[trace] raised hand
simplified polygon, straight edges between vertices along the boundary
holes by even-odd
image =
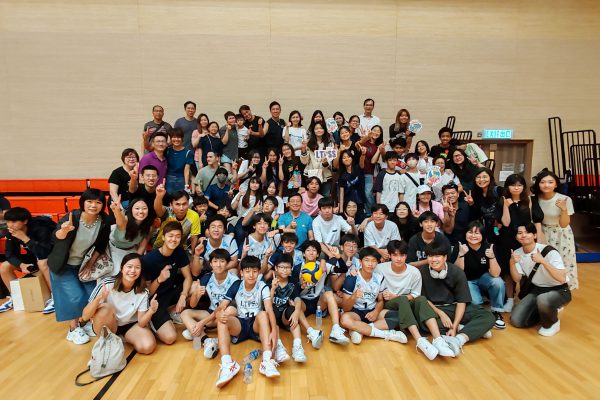
[[[533,262],[538,263],[542,263],[544,260],[544,258],[539,250],[536,251],[536,252],[532,254],[531,258]]]
[[[161,184],[157,185],[155,190],[156,194],[157,197],[161,197],[161,198],[165,196],[166,192],[165,184],[166,180],[167,179],[163,178],[163,182]]]
[[[556,206],[562,211],[566,211],[567,209],[567,202],[566,198],[564,199],[558,199],[555,203]]]
[[[465,201],[466,201],[469,206],[470,204],[470,206],[474,204],[474,200],[472,196],[472,191],[465,191]]]
[[[121,202],[121,195],[118,195],[117,199],[112,202],[110,206],[110,207],[114,214],[122,209]]]
[[[516,255],[512,249],[511,252],[511,257],[515,263],[519,263],[521,259],[521,256],[517,254]]]
[[[171,265],[166,265],[161,271],[161,272],[158,278],[157,279],[160,285],[161,284],[165,282],[165,281],[169,279],[171,275],[171,271],[172,267]]]
[[[489,248],[485,250],[485,255],[488,259],[492,259],[495,258],[494,248],[494,244],[491,244]]]
[[[508,207],[514,203],[513,199],[511,198],[505,198],[504,201],[504,206],[507,207]]]
[[[357,290],[356,288],[355,294],[356,298],[363,298],[364,294],[364,292],[361,285],[358,285]]]
[[[465,244],[461,244],[463,243],[459,242],[459,256],[461,257],[465,255],[469,250],[468,246]]]
[[[281,167],[284,163],[284,159],[283,155],[280,155],[279,160],[279,164]]]
[[[138,179],[138,169],[139,163],[136,163],[134,167],[129,171],[129,175],[131,179]]]
[[[102,288],[98,296],[99,298],[101,303],[105,301],[108,297],[109,293],[109,289],[107,288],[105,284],[104,285],[103,283]]]
[[[69,232],[73,231],[75,228],[73,224],[73,217],[72,213],[69,213],[69,217],[67,221],[63,222],[61,225],[61,230]]]
[[[205,250],[204,241],[207,239],[203,237],[201,238],[200,238],[197,245],[194,250],[194,254],[199,257],[204,251]]]
[[[300,149],[302,153],[306,153],[307,149],[307,141],[305,140],[303,140],[301,144]]]
[[[157,300],[156,301],[157,294],[155,293],[150,302],[149,309],[152,313],[153,314],[157,312],[159,304]]]

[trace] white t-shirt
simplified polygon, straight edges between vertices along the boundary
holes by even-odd
[[[403,200],[409,204],[412,208],[415,206],[416,202],[417,188],[420,184],[420,179],[425,178],[425,175],[417,172],[413,173],[407,171],[406,173],[402,175],[400,182],[401,184],[400,188],[400,192],[404,194]],[[410,175],[417,184],[417,185],[406,175],[410,174]],[[394,210],[389,210],[392,212]]]
[[[393,294],[398,296],[411,294],[413,297],[417,297],[421,295],[422,281],[421,275],[418,269],[409,264],[406,264],[406,270],[399,274],[393,271],[391,266],[391,262],[386,262],[377,265],[375,271],[383,275],[386,288]]]
[[[245,127],[239,128],[236,124],[236,129],[238,136],[238,148],[247,148],[248,146],[248,141],[249,137],[248,128],[244,126]]]
[[[520,262],[515,264],[517,271],[522,274],[528,275],[533,270],[535,263],[531,258],[532,254],[539,250],[541,252],[546,245],[538,243],[536,243],[536,246],[531,253],[525,253],[522,247],[521,247],[514,251],[514,254],[521,256]],[[551,287],[558,286],[562,284],[554,279],[548,272],[543,265],[540,265],[536,273],[531,280],[533,284],[540,287]],[[556,269],[564,270],[565,268],[563,261],[558,251],[552,249],[544,258]]]
[[[105,302],[109,304],[114,308],[118,326],[123,326],[138,321],[138,312],[146,312],[149,307],[148,303],[149,293],[146,288],[140,293],[135,293],[135,289],[128,292],[117,291],[113,290],[115,277],[108,277],[99,281],[89,298],[88,302],[93,301],[100,293],[103,289],[103,285],[109,290],[109,294]]]
[[[375,125],[381,125],[381,123],[379,117],[372,115],[371,117],[367,117],[363,114],[359,116],[360,122],[359,124],[363,129],[365,133],[372,129]]]
[[[306,129],[299,127],[298,128],[294,127],[288,127],[289,137],[289,144],[296,150],[295,153],[298,157],[301,153],[300,148],[303,140],[308,140],[307,138]],[[285,139],[285,128],[282,134]]]
[[[210,242],[210,240],[205,240],[205,249],[204,258],[208,261],[211,253],[217,248],[221,248],[227,250],[231,257],[237,256],[238,252],[238,248],[237,244],[235,240],[232,236],[228,235],[224,235],[221,240],[221,242],[218,247],[213,247]]]
[[[258,313],[264,309],[263,303],[267,300],[271,299],[269,287],[262,281],[256,281],[254,288],[249,291],[246,290],[243,280],[236,280],[230,287],[223,299],[233,302],[237,310],[237,314],[239,318],[250,318],[255,317]]]
[[[385,220],[383,229],[381,231],[376,228],[374,220],[368,223],[365,229],[364,236],[364,240],[365,246],[373,246],[380,249],[385,248],[390,240],[401,240],[399,232],[396,224],[388,220]]]
[[[538,200],[540,207],[544,213],[543,224],[553,226],[559,225],[560,216],[561,212],[560,208],[555,204],[557,200],[561,200],[566,199],[567,211],[568,215],[574,215],[574,209],[571,197],[569,197],[559,193],[555,193],[555,195],[551,199],[547,200],[538,197]]]
[[[457,186],[460,185],[460,180],[452,171],[447,169],[441,177],[439,181],[431,186],[435,196],[435,200],[442,202],[441,201],[443,196],[442,189],[443,187],[453,181]]]
[[[376,307],[378,295],[385,290],[384,277],[376,271],[374,271],[371,278],[367,281],[360,272],[357,276],[346,275],[342,290],[345,295],[352,295],[358,288],[360,286],[363,292],[363,296],[355,301],[353,308],[354,309],[362,311],[372,311]]]
[[[351,232],[352,228],[340,215],[333,215],[333,218],[329,221],[325,221],[319,214],[313,221],[313,230],[314,238],[316,241],[330,245],[338,246],[339,244],[342,232]]]

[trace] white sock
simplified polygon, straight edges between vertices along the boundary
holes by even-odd
[[[270,351],[264,351],[263,354],[263,361],[268,361],[270,360],[272,356],[272,352]]]
[[[333,324],[332,329],[332,330],[337,329],[341,328],[340,327],[339,324]]]
[[[307,334],[309,334],[314,331],[315,331],[315,329],[311,327],[308,327],[307,332]]]
[[[302,346],[302,342],[301,338],[294,338],[293,341],[293,345],[294,347],[301,346]]]
[[[456,336],[461,343],[461,346],[464,346],[466,342],[465,336],[460,334]]]
[[[282,343],[281,339],[278,339],[278,346],[284,347],[283,343]]]
[[[375,327],[374,324],[369,324],[371,327],[371,331],[370,335],[371,337],[384,338],[385,336],[384,331],[381,330]]]
[[[229,364],[233,363],[233,361],[230,355],[224,355],[221,357],[222,363],[223,364]]]

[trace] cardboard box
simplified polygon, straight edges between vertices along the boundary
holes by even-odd
[[[10,281],[11,298],[13,302],[13,310],[16,311],[24,311],[24,306],[21,294],[21,290],[18,279],[17,279]]]
[[[43,310],[46,302],[50,297],[50,292],[48,288],[41,272],[37,272],[37,273],[18,279],[23,306],[25,311],[30,312],[39,312]]]

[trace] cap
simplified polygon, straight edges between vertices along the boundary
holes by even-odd
[[[417,194],[421,194],[427,192],[432,192],[432,189],[427,185],[420,185],[417,189]]]

